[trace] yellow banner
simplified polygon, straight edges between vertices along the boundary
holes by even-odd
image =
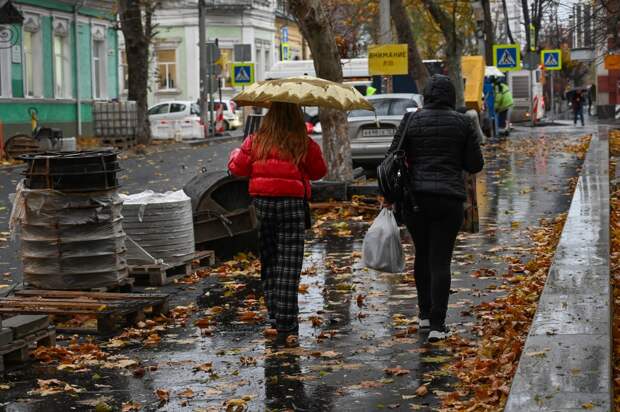
[[[462,56],[462,73],[465,80],[464,97],[467,108],[472,108],[478,111],[482,110],[482,101],[485,70],[485,62],[483,56]]]
[[[407,44],[390,44],[386,45],[377,45],[369,46],[368,51],[368,67],[369,75],[401,75],[408,74],[408,48]]]

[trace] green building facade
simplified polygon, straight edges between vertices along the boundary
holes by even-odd
[[[112,0],[93,1],[57,0],[13,0],[14,5],[24,17],[22,25],[0,25],[0,121],[4,124],[4,139],[18,133],[31,133],[31,113],[36,112],[40,125],[61,128],[66,136],[93,135],[92,111],[93,101],[117,99],[119,95],[118,69],[119,65],[118,34]]]

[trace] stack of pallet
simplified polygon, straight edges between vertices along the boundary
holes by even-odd
[[[0,322],[0,373],[4,372],[6,365],[23,363],[29,360],[30,356],[30,350],[37,346],[55,346],[55,328],[51,326],[47,315],[19,315],[5,319]]]
[[[135,100],[125,102],[95,102],[93,109],[93,119],[95,132],[96,136],[100,138],[103,145],[112,146],[122,150],[128,149],[136,145],[137,109]]]

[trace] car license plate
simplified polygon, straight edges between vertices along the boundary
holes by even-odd
[[[382,128],[378,129],[366,129],[362,130],[362,137],[380,137],[393,136],[395,132],[393,128]]]

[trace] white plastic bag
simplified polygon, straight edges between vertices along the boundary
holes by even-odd
[[[399,273],[403,271],[405,266],[405,259],[400,237],[400,231],[392,210],[384,208],[376,218],[364,237],[363,246],[362,262],[366,267],[384,272]]]

